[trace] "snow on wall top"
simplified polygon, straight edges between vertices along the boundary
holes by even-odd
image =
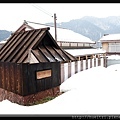
[[[106,51],[101,49],[66,49],[68,50],[64,50],[66,51],[72,55],[75,56],[83,55],[94,54],[102,53],[106,53]]]

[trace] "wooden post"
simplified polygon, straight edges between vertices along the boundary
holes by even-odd
[[[54,15],[54,21],[55,33],[55,39],[57,42],[57,34],[56,21],[57,19],[55,18],[57,18],[55,13]]]
[[[88,56],[86,54],[86,69],[88,69]]]
[[[100,63],[101,58],[100,60],[100,55],[98,53],[98,66],[102,65]]]
[[[93,58],[91,54],[90,59],[90,68],[92,68],[92,58]]]
[[[106,54],[103,54],[104,58],[103,56],[104,62],[104,67],[107,67],[107,61]]]
[[[96,67],[96,56],[94,54],[94,67]]]
[[[83,59],[81,59],[81,71],[83,71]]]

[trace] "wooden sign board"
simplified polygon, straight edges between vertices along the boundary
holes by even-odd
[[[51,75],[51,70],[45,70],[43,71],[38,71],[37,74],[37,79],[41,79],[44,78],[52,76]]]

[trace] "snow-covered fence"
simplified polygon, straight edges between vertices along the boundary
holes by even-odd
[[[84,59],[77,60],[79,61],[65,63],[61,63],[61,84],[63,82],[68,78],[77,73],[93,67],[101,66],[106,67],[107,62],[107,58],[103,56],[101,58],[98,54],[98,56],[93,56],[89,58],[82,60]]]

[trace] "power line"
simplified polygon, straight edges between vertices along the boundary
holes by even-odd
[[[48,26],[50,27],[54,27],[55,26],[51,25],[39,23],[28,21],[26,21],[26,22],[35,24]]]
[[[32,22],[31,23],[43,25],[53,27],[55,28],[55,40],[57,41],[57,29],[56,28],[58,28],[56,24],[56,22],[57,18],[55,12],[54,15],[54,26],[44,24]],[[49,13],[45,10],[42,8],[40,8],[40,6],[31,5],[34,7],[38,9],[48,15],[52,17],[53,17],[51,13]],[[28,22],[30,22],[29,20]],[[59,26],[59,28],[60,28],[60,27]],[[62,27],[62,29],[63,29],[63,28]]]
[[[56,14],[54,14],[54,22],[55,32],[55,39],[57,42],[57,35],[56,30],[57,32],[56,27]],[[37,7],[33,5],[31,5],[38,9],[45,13],[46,14],[52,17],[53,17],[50,13],[46,12],[45,10],[41,8],[41,9],[39,9],[40,7],[37,6]]]
[[[28,21],[25,20],[25,22],[30,23],[41,25],[49,26],[50,27],[54,27],[54,25],[51,25],[39,23]],[[56,28],[66,29],[69,30],[67,28],[59,27]]]
[[[45,10],[39,6],[31,5],[34,7],[39,10],[52,17],[53,17],[53,15]]]
[[[55,39],[57,42],[57,38],[56,25],[56,14],[54,14],[54,22],[55,32]],[[52,17],[53,17],[50,13],[47,12],[43,9],[42,8],[40,9],[40,7],[32,5],[34,7],[42,11],[43,12],[48,15]]]

